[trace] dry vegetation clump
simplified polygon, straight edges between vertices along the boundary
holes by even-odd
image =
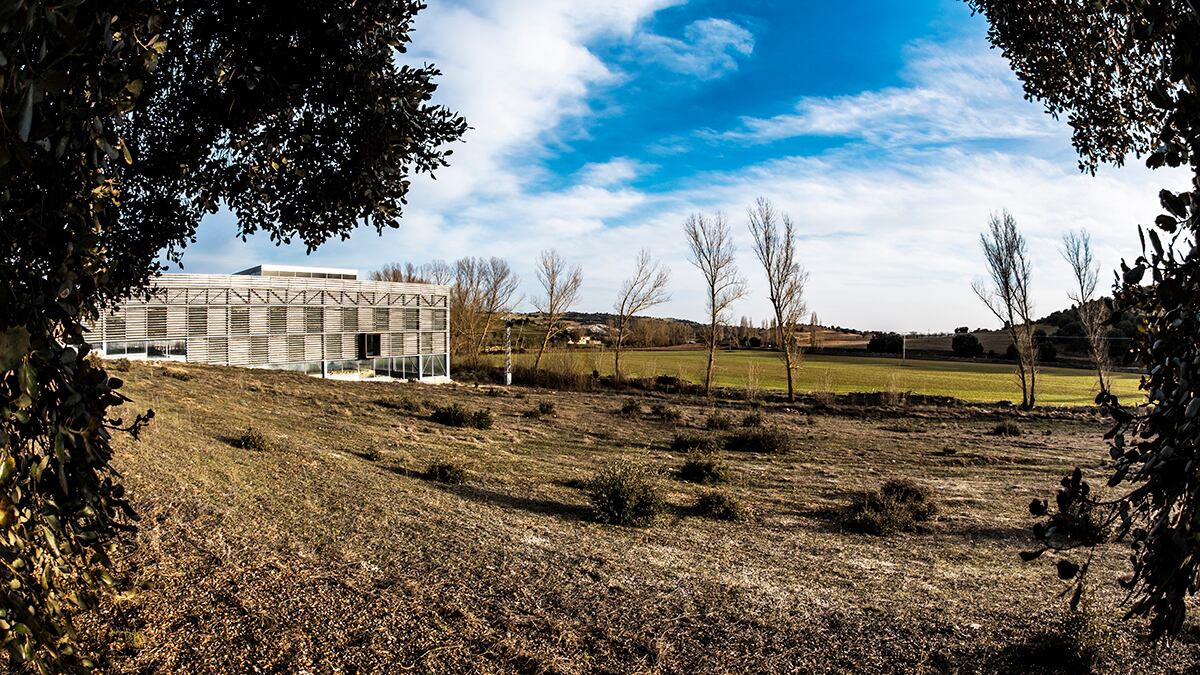
[[[424,405],[423,401],[416,401],[406,396],[398,399],[384,398],[375,401],[376,405],[391,410],[398,410],[411,413],[418,414],[423,411]]]
[[[769,454],[783,454],[795,450],[795,442],[793,436],[780,427],[763,427],[749,427],[729,435],[726,439],[726,448],[733,451]]]
[[[746,428],[761,427],[765,425],[765,419],[762,413],[756,410],[754,410],[746,414],[742,421],[742,426]]]
[[[526,418],[535,419],[547,416],[554,416],[556,413],[556,406],[554,402],[550,401],[540,401],[535,408],[523,412],[522,416]]]
[[[661,402],[657,402],[651,405],[651,415],[663,421],[670,422],[678,422],[682,417],[682,413],[676,408]]]
[[[231,439],[230,443],[233,447],[263,452],[271,450],[272,444],[262,432],[252,427],[247,427],[246,431],[240,435]]]
[[[119,358],[115,359],[101,360],[103,365],[106,370],[112,370],[120,372],[129,372],[131,365],[130,360],[126,358]]]
[[[842,523],[849,529],[866,534],[881,535],[913,531],[923,522],[929,520],[937,511],[937,506],[928,488],[906,479],[894,479],[886,482],[877,490],[857,495],[842,515]]]
[[[371,447],[365,450],[360,453],[360,456],[369,461],[375,462],[382,459],[382,453],[376,448]]]
[[[715,431],[728,431],[734,427],[734,420],[728,415],[718,411],[713,411],[706,419],[705,425],[707,429]]]
[[[1023,432],[1021,427],[1011,420],[1006,420],[994,426],[989,433],[990,435],[1006,437],[1017,437],[1021,436]]]
[[[716,436],[708,434],[686,432],[675,435],[670,446],[671,451],[681,453],[698,453],[711,454],[721,450],[721,444]]]
[[[629,398],[624,401],[618,412],[621,415],[625,417],[634,417],[643,415],[644,409],[643,404],[641,400],[636,398]]]
[[[699,496],[694,507],[695,512],[702,516],[718,520],[733,521],[740,521],[747,520],[750,516],[748,508],[737,498],[725,492],[713,490],[704,493]]]
[[[457,485],[465,484],[467,481],[467,472],[460,466],[454,463],[447,461],[438,461],[430,464],[427,468],[420,476],[427,480],[446,484]]]
[[[654,473],[642,464],[622,460],[606,465],[587,483],[586,490],[596,520],[603,523],[638,527],[650,525],[664,507],[665,503],[656,486]]]
[[[489,410],[479,410],[471,411],[456,402],[445,406],[434,406],[429,418],[433,421],[446,426],[463,428],[468,427],[483,430],[490,429],[494,423],[494,417]]]
[[[678,477],[682,480],[695,483],[706,484],[713,484],[727,482],[732,474],[729,466],[713,454],[708,452],[697,452],[689,455],[684,461],[678,472]]]
[[[160,375],[182,381],[189,381],[193,379],[193,375],[187,371],[175,368],[162,368],[159,372]]]
[[[1008,646],[1002,653],[997,668],[1019,672],[1082,673],[1104,672],[1105,664],[1116,647],[1115,637],[1086,598],[1074,609],[1061,609],[1035,623],[1033,632],[1024,640]]]

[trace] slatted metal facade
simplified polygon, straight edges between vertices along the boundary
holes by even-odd
[[[157,278],[151,297],[130,299],[91,328],[91,342],[103,354],[114,357],[172,359],[211,364],[292,369],[330,376],[448,379],[448,286],[368,281],[349,279],[284,276],[168,274]]]

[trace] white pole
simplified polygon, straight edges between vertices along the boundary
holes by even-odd
[[[511,334],[512,320],[506,321],[505,342],[505,386],[511,386],[512,382],[512,353]]]

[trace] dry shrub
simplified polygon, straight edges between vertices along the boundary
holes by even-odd
[[[369,448],[361,453],[361,456],[366,460],[374,462],[378,461],[382,459],[382,453],[378,449],[374,448]]]
[[[628,417],[639,416],[643,414],[644,410],[642,400],[635,398],[629,398],[624,401],[618,412],[623,416]]]
[[[1006,420],[993,427],[989,434],[995,436],[1018,437],[1023,434],[1021,427],[1011,420]]]
[[[429,419],[445,426],[458,427],[466,427],[478,429],[488,429],[493,426],[494,420],[492,413],[487,410],[481,410],[471,411],[457,403],[453,403],[448,406],[434,406]]]
[[[463,468],[451,462],[445,461],[431,463],[422,474],[422,478],[432,481],[447,484],[458,485],[465,484],[467,480],[467,473]]]
[[[747,428],[756,427],[762,427],[765,423],[765,419],[762,413],[756,410],[755,410],[748,413],[742,420],[742,426]]]
[[[720,450],[721,445],[716,437],[708,434],[685,433],[675,435],[670,446],[673,452],[688,453],[706,453],[711,454]]]
[[[680,420],[682,416],[681,412],[677,409],[665,403],[657,402],[651,405],[651,414],[661,420],[671,422],[675,422]]]
[[[556,405],[550,401],[541,401],[534,409],[523,412],[521,416],[532,419],[537,419],[546,416],[554,416],[556,413]]]
[[[734,425],[733,419],[728,415],[718,411],[713,411],[706,419],[706,428],[710,430],[719,431],[726,431],[732,429]]]
[[[773,454],[781,454],[791,452],[796,447],[792,436],[782,429],[762,426],[763,427],[748,427],[726,438],[726,448],[734,451]]]
[[[586,488],[595,519],[603,523],[630,526],[645,526],[651,524],[664,507],[664,501],[657,488],[652,472],[642,465],[626,461],[619,461],[606,466],[589,481]]]
[[[750,514],[748,508],[739,500],[730,494],[714,490],[703,493],[697,500],[694,508],[697,513],[702,516],[719,520],[734,521],[740,521],[748,519]]]
[[[1015,672],[1089,673],[1102,672],[1106,656],[1115,649],[1115,635],[1106,626],[1085,596],[1076,609],[1062,610],[1039,622],[1037,631],[1025,641],[1012,645],[1004,650],[1002,657]]]
[[[728,465],[711,453],[705,452],[700,452],[688,455],[678,472],[678,477],[685,481],[702,484],[714,484],[728,481],[731,473]]]
[[[252,427],[248,427],[244,433],[230,441],[231,445],[237,448],[265,452],[271,450],[271,443],[262,432]]]
[[[937,506],[928,488],[906,479],[886,481],[878,490],[857,495],[842,515],[842,523],[851,530],[868,534],[881,535],[912,531],[918,528],[920,523],[929,520],[937,511]]]
[[[172,368],[162,368],[159,372],[160,375],[183,381],[191,381],[194,377],[192,374],[186,371]]]
[[[129,359],[125,358],[119,358],[106,360],[102,361],[104,368],[121,372],[128,372],[131,367],[131,363]]]

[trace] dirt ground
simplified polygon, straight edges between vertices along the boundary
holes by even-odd
[[[117,463],[141,518],[139,532],[124,542],[118,560],[120,593],[80,619],[82,637],[107,672],[1053,672],[1077,646],[1055,629],[1066,605],[1049,559],[1023,564],[1016,554],[1029,546],[1029,499],[1051,496],[1058,479],[1077,464],[1096,474],[1103,470],[1102,422],[1089,410],[1018,413],[1010,409],[960,405],[763,404],[768,424],[788,430],[799,447],[785,456],[724,452],[736,475],[727,489],[755,514],[745,522],[719,522],[694,515],[691,506],[704,488],[672,477],[684,458],[669,447],[677,431],[698,431],[715,407],[740,421],[748,404],[640,393],[644,403],[665,402],[682,413],[678,421],[617,413],[629,395],[561,393],[455,385],[332,382],[283,372],[135,364],[122,375],[135,408],[153,407],[158,416],[139,442],[121,438]],[[1123,549],[1112,544],[1098,554],[1092,605],[1099,631],[1099,670],[1106,672],[1185,672],[1200,664],[1195,628],[1168,644],[1143,644],[1140,622],[1121,621]],[[580,481],[619,457],[658,468],[668,511],[647,529],[593,523]],[[830,515],[856,492],[902,476],[931,487],[942,508],[923,531],[880,537],[848,532]],[[428,420],[429,405],[453,402],[494,412],[495,426],[483,431],[448,428]],[[442,485],[418,477],[432,461],[459,463],[469,473],[466,485]],[[239,449],[229,442],[252,425],[271,442],[267,450]],[[1025,432],[1014,439],[985,433],[1008,418]],[[538,418],[522,416],[544,400],[555,403],[556,415]]]

